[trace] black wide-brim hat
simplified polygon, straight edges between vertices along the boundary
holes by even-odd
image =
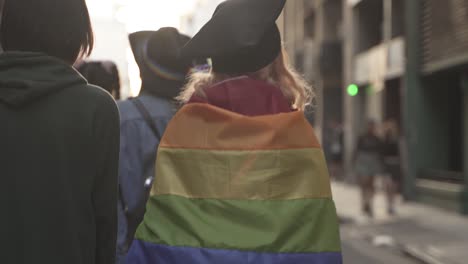
[[[182,50],[182,56],[189,59],[201,59],[212,58],[213,70],[219,73],[236,74],[254,72],[260,70],[274,61],[281,51],[281,37],[276,22],[284,7],[286,0],[227,0],[219,5],[210,21],[194,36]]]
[[[141,31],[130,34],[129,37],[130,43],[136,62],[139,66],[142,77],[145,75],[155,75],[161,78],[176,81],[184,81],[191,66],[191,61],[181,58],[181,50],[186,43],[191,39],[187,36],[179,33],[177,29],[169,27],[162,28],[157,31]]]

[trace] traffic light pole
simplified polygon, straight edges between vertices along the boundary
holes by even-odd
[[[415,186],[418,172],[421,166],[420,149],[420,144],[418,144],[418,134],[423,132],[418,122],[421,116],[422,84],[420,70],[420,58],[421,54],[420,39],[421,31],[419,22],[421,10],[420,11],[421,4],[420,0],[404,1],[405,7],[405,24],[406,30],[407,56],[404,83],[404,118],[403,116],[405,133],[403,157],[405,157],[403,166],[405,171],[404,186],[404,195],[406,199],[411,200],[416,199],[416,190]]]
[[[462,196],[462,209],[464,214],[468,215],[468,75],[465,75],[462,82],[463,96],[463,110],[464,108],[463,117],[463,124],[464,130],[463,134],[464,136],[463,140],[464,148],[464,190]]]

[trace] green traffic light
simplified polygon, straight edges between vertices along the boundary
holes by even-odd
[[[357,95],[358,95],[359,91],[359,87],[356,84],[352,84],[347,87],[347,91],[348,95],[353,96],[353,97]]]

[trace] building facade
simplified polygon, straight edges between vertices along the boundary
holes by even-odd
[[[390,119],[395,120],[401,129],[400,133],[404,194],[406,198],[460,212],[467,212],[467,189],[468,175],[466,159],[466,124],[468,116],[464,113],[467,103],[464,98],[468,60],[468,2],[461,0],[440,1],[436,0],[418,0],[414,1],[392,0],[347,0],[344,7],[346,33],[345,40],[345,86],[355,84],[362,90],[356,97],[345,96],[345,119],[347,135],[347,168],[352,169],[352,156],[357,136],[367,120],[383,121]]]
[[[313,85],[316,95],[315,102],[308,112],[308,116],[318,135],[321,140],[327,134],[330,123],[343,123],[343,95],[342,91],[343,81],[342,75],[343,63],[342,49],[343,41],[342,0],[302,0],[298,1],[288,1],[279,23],[283,33],[284,44],[292,63],[305,77]]]
[[[397,0],[298,0],[288,2],[279,24],[282,29],[286,48],[292,61],[315,87],[317,94],[317,101],[310,118],[319,135],[327,134],[327,122],[336,121],[344,123],[345,159],[346,171],[352,176],[354,154],[358,137],[364,131],[368,120],[380,122],[392,119],[400,129],[401,166],[403,173],[403,191],[406,198],[468,214],[468,2],[464,0],[417,0],[413,1]]]
[[[393,120],[401,129],[402,125],[402,98],[402,84],[404,73],[405,39],[403,19],[403,0],[347,0],[343,4],[345,34],[344,43],[344,84],[343,89],[345,94],[344,99],[346,138],[346,162],[348,170],[352,169],[353,155],[358,136],[365,131],[367,122],[374,121],[380,123],[386,120]],[[350,95],[347,94],[347,87],[358,87],[358,91]],[[405,135],[401,134],[402,140]]]
[[[408,197],[468,214],[468,102],[467,98],[468,48],[468,2],[463,0],[451,0],[445,1],[429,0],[406,1],[407,55],[404,96],[404,114],[408,160],[407,181],[405,192]]]

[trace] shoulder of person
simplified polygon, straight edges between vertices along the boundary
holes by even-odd
[[[89,84],[80,85],[74,89],[68,89],[72,94],[75,100],[81,101],[87,106],[92,109],[93,108],[111,108],[117,110],[117,106],[115,101],[113,97],[108,92],[101,88],[97,86]]]
[[[119,124],[120,116],[119,111],[116,102],[112,96],[108,92],[101,88],[94,85],[86,84],[81,86],[76,89],[76,93],[74,95],[75,99],[79,101],[86,106],[97,119],[101,120],[102,118],[107,119],[106,123],[114,119]]]
[[[111,102],[115,105],[115,101],[111,94],[102,88],[101,87],[90,84],[86,84],[85,86],[84,84],[82,89],[85,90],[87,95],[91,97],[93,97],[97,100],[108,101],[106,102]]]

